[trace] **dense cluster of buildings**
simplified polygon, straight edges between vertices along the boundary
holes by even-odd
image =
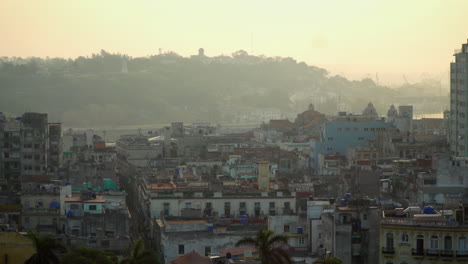
[[[3,231],[24,232],[31,229],[40,234],[54,235],[69,246],[83,245],[126,254],[136,238],[143,238],[147,248],[157,251],[162,263],[189,263],[192,258],[210,263],[226,263],[227,259],[254,261],[259,255],[254,247],[236,248],[235,243],[244,237],[253,236],[262,227],[290,237],[286,250],[294,260],[334,256],[346,263],[460,263],[468,260],[468,179],[468,137],[466,96],[468,92],[468,44],[463,44],[462,49],[455,54],[456,60],[451,66],[451,109],[441,118],[414,119],[412,105],[389,106],[386,115],[379,115],[371,102],[359,113],[340,112],[332,116],[323,115],[311,105],[292,120],[281,118],[277,109],[265,109],[244,118],[261,118],[264,122],[259,128],[231,130],[205,123],[186,124],[174,121],[169,126],[147,132],[120,136],[114,144],[88,131],[62,130],[61,123],[48,123],[47,114],[27,113],[17,118],[0,117],[0,226]]]

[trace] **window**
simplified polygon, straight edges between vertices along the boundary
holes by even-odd
[[[74,210],[79,209],[79,208],[78,204],[71,204],[70,207],[70,209]]]
[[[333,139],[333,137],[328,137],[328,141],[332,141]]]
[[[394,237],[393,233],[387,233],[386,236],[386,247],[389,248],[394,248]]]
[[[360,129],[358,128],[354,128],[354,131],[358,131]]]
[[[318,238],[321,239],[321,233],[319,231],[318,236]]]
[[[290,202],[284,202],[284,207],[289,209],[290,207]]]
[[[458,239],[458,250],[467,250],[468,248],[467,240],[465,236],[460,236]]]
[[[418,254],[424,254],[424,236],[422,235],[417,235],[416,240],[416,250]]]
[[[104,248],[108,248],[110,245],[110,241],[108,240],[102,240],[101,242],[101,246]]]
[[[231,209],[230,202],[225,202],[225,204],[224,213],[225,217],[229,218],[231,217],[230,212]]]
[[[97,210],[97,206],[95,205],[89,205],[89,210]]]
[[[283,230],[283,232],[290,232],[290,225],[284,225]]]
[[[184,245],[178,245],[178,253],[181,255],[186,254],[184,253],[185,249],[184,251]]]
[[[364,131],[369,131],[369,128],[364,128]]]
[[[444,239],[444,249],[447,250],[452,250],[452,237],[450,236],[445,236]]]
[[[364,137],[358,137],[358,140],[362,140],[360,141],[364,140]]]
[[[211,254],[211,246],[205,246],[205,256],[210,256]]]
[[[366,214],[363,215],[363,220],[367,220],[368,219],[368,215]]]
[[[438,249],[439,245],[438,247],[438,236],[436,235],[432,235],[431,237],[430,244],[430,248],[433,249]]]
[[[401,233],[401,243],[409,243],[409,235],[407,233],[403,233],[402,235]]]
[[[302,245],[305,244],[305,240],[304,237],[299,237],[298,240],[298,244]]]
[[[348,131],[352,130],[350,128],[346,128],[346,131],[350,132]]]
[[[29,217],[25,217],[24,219],[24,223],[29,224],[30,220]]]
[[[163,206],[163,212],[165,216],[169,216],[170,214],[170,203],[164,203]]]
[[[269,208],[274,209],[275,207],[275,202],[270,202],[269,204]]]
[[[186,202],[188,203],[185,203],[185,208],[192,208],[192,204],[190,202]]]

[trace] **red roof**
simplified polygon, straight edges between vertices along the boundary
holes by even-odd
[[[170,183],[150,183],[149,186],[151,190],[171,190],[176,188],[175,184],[172,182],[168,182]]]
[[[219,257],[226,257],[226,253],[230,252],[232,256],[234,256],[243,255],[246,250],[250,250],[253,253],[259,251],[254,247],[240,247],[238,248],[222,249],[221,248]]]
[[[312,120],[304,125],[303,127],[305,127],[305,128],[320,124],[324,118],[325,117],[320,117],[322,118],[317,118]]]
[[[194,250],[182,256],[175,259],[170,263],[174,264],[211,264],[211,261],[209,257],[203,256]]]
[[[276,127],[294,127],[295,125],[295,124],[286,119],[282,120],[270,120],[270,124]]]

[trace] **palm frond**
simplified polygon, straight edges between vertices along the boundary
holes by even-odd
[[[143,241],[142,239],[138,239],[133,249],[133,255],[132,253],[133,258],[137,258],[140,253],[144,250],[144,246]]]
[[[258,246],[258,241],[256,239],[249,237],[245,237],[243,238],[236,243],[235,246],[238,247],[241,245],[249,245]]]
[[[276,248],[271,251],[271,254],[277,257],[281,262],[279,263],[288,264],[292,264],[292,261],[288,253],[284,250],[280,248]]]
[[[275,235],[268,240],[267,245],[270,249],[271,248],[276,244],[288,244],[288,237],[284,235]]]

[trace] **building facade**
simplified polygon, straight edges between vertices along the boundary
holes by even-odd
[[[451,156],[455,156],[468,157],[468,97],[468,43],[462,45],[462,50],[455,50],[455,62],[452,62],[450,66],[451,79],[450,86],[451,87],[450,94],[450,114],[451,112],[450,121],[450,150]]]
[[[423,214],[423,212],[408,212],[408,215],[395,214],[392,212],[385,214],[381,222],[380,233],[380,243],[381,247],[380,256],[380,263],[387,264],[393,263],[397,264],[404,263],[466,263],[468,260],[468,227],[457,221],[453,218],[439,214]]]

